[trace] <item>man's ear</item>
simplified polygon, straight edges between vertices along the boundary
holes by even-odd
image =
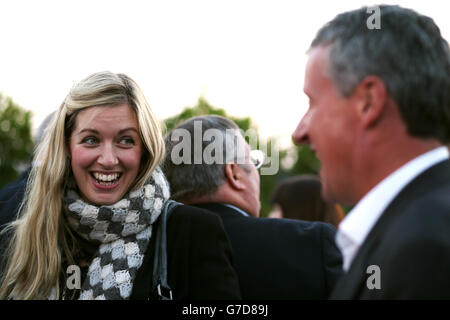
[[[365,128],[371,127],[377,123],[386,107],[388,95],[386,86],[382,79],[376,76],[368,76],[359,83],[354,92],[354,95],[357,100],[357,112],[363,126]]]
[[[243,170],[238,164],[234,163],[228,163],[226,164],[225,165],[225,177],[229,185],[233,188],[238,190],[242,190],[245,189],[245,185],[243,182]]]

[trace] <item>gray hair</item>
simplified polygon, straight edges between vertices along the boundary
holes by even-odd
[[[222,159],[227,159],[226,162],[236,160],[238,144],[234,140],[237,134],[241,134],[237,125],[232,121],[223,117],[214,115],[205,115],[191,118],[179,125],[166,135],[165,139],[166,153],[162,168],[170,184],[172,199],[181,201],[213,193],[225,182],[225,163],[214,163],[208,164],[203,161],[198,165],[194,160],[194,149],[189,156],[191,159],[190,163],[185,163],[175,164],[172,160],[172,150],[181,141],[173,141],[174,133],[177,130],[182,129],[186,130],[189,134],[191,146],[196,144],[201,145],[201,153],[211,142],[205,141],[200,137],[197,136],[195,130],[201,125],[202,132],[212,129],[217,130],[221,135],[223,143],[223,155]],[[244,164],[239,164],[248,172],[250,169]],[[197,137],[202,141],[193,141]],[[230,132],[233,132],[233,137],[230,137]],[[230,150],[233,156],[230,158]]]
[[[36,148],[39,143],[40,143],[43,137],[45,131],[49,125],[52,120],[54,115],[55,115],[56,111],[55,111],[50,114],[46,116],[46,117],[40,125],[37,130],[35,135],[34,142]]]
[[[431,18],[421,15],[412,10],[394,6],[380,5],[381,29],[369,29],[366,24],[369,17],[367,7],[340,14],[320,29],[310,47],[330,46],[328,74],[342,95],[348,97],[362,80],[369,75],[376,75],[385,82],[388,92],[395,100],[411,135],[424,138],[435,138],[446,144],[450,141],[450,55],[447,41],[442,37],[439,29]]]

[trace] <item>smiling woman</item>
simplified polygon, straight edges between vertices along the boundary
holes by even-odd
[[[153,277],[153,262],[157,245],[154,235],[159,227],[159,217],[170,195],[168,183],[159,166],[164,154],[164,145],[160,126],[137,84],[126,75],[103,72],[92,75],[73,87],[57,112],[38,148],[21,208],[20,219],[11,223],[2,236],[0,244],[9,243],[8,247],[0,250],[0,257],[7,257],[1,264],[0,299],[140,299],[157,298]],[[167,222],[168,281],[175,299],[239,299],[239,287],[232,264],[231,249],[219,218],[198,208],[178,206],[171,214]],[[73,270],[82,270],[79,281],[81,286],[69,286],[68,270]]]
[[[85,200],[97,204],[112,204],[120,200],[134,182],[139,172],[140,161],[142,156],[142,142],[139,135],[137,118],[131,107],[127,104],[122,104],[118,106],[101,106],[88,108],[79,113],[69,142],[72,170],[76,182]]]

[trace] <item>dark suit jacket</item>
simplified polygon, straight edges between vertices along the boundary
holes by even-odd
[[[239,283],[234,269],[231,247],[221,221],[217,216],[199,208],[187,206],[181,206],[174,209],[167,223],[168,282],[173,292],[174,300],[205,300],[218,299],[223,300],[240,299]],[[152,237],[146,253],[142,267],[138,270],[131,298],[136,299],[145,299],[150,296],[148,290],[152,281],[155,246],[155,237]]]
[[[334,242],[335,228],[328,224],[317,222],[310,222],[295,220],[246,217],[233,209],[221,204],[203,204],[198,206],[216,213],[221,217],[232,246],[235,259],[236,270],[238,275],[243,299],[327,299],[338,277],[341,273],[341,255]]]
[[[2,225],[10,222],[16,219],[19,207],[23,198],[28,178],[31,168],[29,168],[15,181],[9,184],[0,190],[0,230],[2,230]]]
[[[359,250],[348,272],[338,283],[331,297],[333,299],[450,299],[450,161],[446,160],[432,167],[420,175],[404,188],[388,207],[374,227]],[[381,289],[368,289],[367,283],[374,284],[375,272],[366,269],[371,265],[377,265],[380,269],[380,279]]]

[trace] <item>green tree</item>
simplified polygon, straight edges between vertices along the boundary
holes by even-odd
[[[212,114],[222,116],[232,120],[243,130],[246,131],[251,128],[255,129],[249,117],[239,118],[227,115],[226,111],[220,108],[216,108],[212,106],[207,102],[205,98],[200,97],[194,107],[187,107],[183,109],[181,113],[172,117],[168,118],[164,120],[166,128],[166,132],[168,132],[182,122],[193,117]]]
[[[18,178],[19,174],[29,165],[32,158],[33,147],[33,143],[31,131],[31,112],[23,109],[19,106],[9,97],[5,97],[0,94],[0,182],[0,188],[13,181]]]

